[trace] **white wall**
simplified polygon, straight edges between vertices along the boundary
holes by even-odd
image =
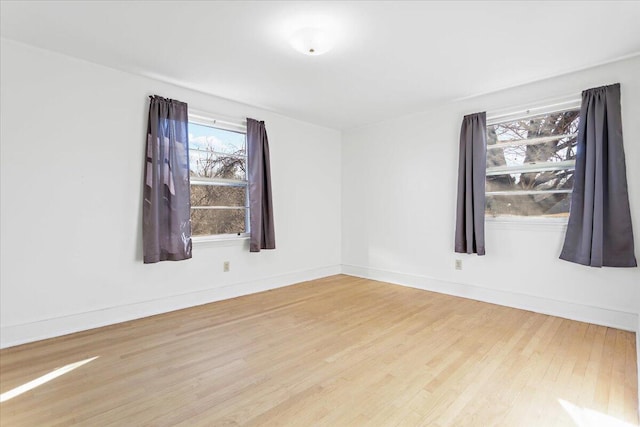
[[[486,257],[455,254],[453,248],[459,133],[462,116],[476,112],[514,109],[534,103],[544,104],[555,98],[574,95],[578,99],[583,89],[621,82],[624,136],[631,207],[637,254],[640,242],[640,91],[640,57],[629,60],[559,77],[493,94],[448,104],[434,110],[349,131],[343,134],[342,241],[343,272],[537,311],[636,331],[640,302],[640,269],[591,268],[558,260],[565,227],[544,225],[513,225],[487,222],[486,230]],[[463,271],[454,270],[454,259],[463,259]]]
[[[623,121],[631,206],[637,247],[640,243],[640,123],[640,57],[474,99],[448,104],[438,109],[343,133],[288,118],[276,114],[2,39],[1,51],[1,215],[0,346],[7,346],[338,273],[342,262],[342,272],[635,330],[640,310],[640,271],[636,269],[589,268],[557,260],[564,231],[563,226],[487,224],[487,254],[484,258],[453,253],[456,175],[459,125],[464,114],[514,108],[578,93],[585,88],[617,82],[622,84]],[[246,243],[195,243],[193,260],[144,265],[141,260],[141,196],[144,138],[146,129],[147,95],[155,94],[187,101],[192,108],[235,117],[251,116],[267,122],[271,148],[277,250],[250,255]],[[222,261],[231,260],[231,273],[222,273]],[[453,270],[456,258],[463,259],[463,271]]]
[[[338,273],[340,269],[341,133],[250,107],[2,39],[1,50],[1,288],[1,347],[152,314]],[[248,116],[266,121],[270,142],[277,250],[249,254],[247,244],[195,244],[191,261],[142,264],[141,225],[142,173],[148,97],[151,93],[187,102],[191,108],[240,118]],[[231,272],[222,273],[222,262],[231,261]]]

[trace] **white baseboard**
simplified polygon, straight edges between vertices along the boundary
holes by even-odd
[[[500,305],[532,311],[540,313],[634,332],[640,328],[637,313],[620,311],[606,308],[590,306],[581,304],[524,294],[492,289],[475,285],[441,280],[429,277],[359,266],[342,264],[342,273],[348,275],[376,280],[445,294],[467,298]]]
[[[26,343],[109,325],[213,302],[282,287],[301,282],[338,274],[342,271],[340,265],[335,265],[293,272],[251,281],[177,295],[141,302],[74,314],[27,323],[0,327],[0,348],[10,347]]]
[[[636,326],[637,327],[636,332],[636,356],[637,364],[638,384],[637,382],[638,388],[638,414],[640,418],[640,312],[638,315],[638,320]]]

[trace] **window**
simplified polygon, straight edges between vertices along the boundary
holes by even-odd
[[[249,214],[247,168],[246,129],[244,124],[229,123],[189,113],[189,151],[191,194],[191,223],[193,236],[246,236],[249,230]]]
[[[573,102],[561,110],[542,112],[520,117],[514,116],[502,121],[489,119],[487,127],[486,212],[487,217],[496,216],[527,217],[568,217],[570,204],[571,192],[573,187],[579,112],[579,102]]]

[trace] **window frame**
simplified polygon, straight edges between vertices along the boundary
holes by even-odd
[[[562,112],[576,110],[580,110],[581,104],[581,98],[574,96],[569,96],[542,103],[529,105],[528,107],[489,112],[487,116],[486,126],[488,133],[489,126]],[[485,210],[485,223],[492,224],[493,227],[502,228],[526,229],[532,226],[547,228],[551,230],[567,228],[568,217],[534,216],[490,215]],[[529,168],[520,166],[505,167],[491,167],[493,174],[517,173],[542,170],[542,168],[534,167]],[[548,165],[548,170],[565,170],[570,168],[558,166],[570,163],[575,167],[575,160],[567,162],[545,162],[558,164],[554,165]],[[539,190],[535,193],[571,193],[567,190]],[[501,192],[489,192],[485,188],[485,198],[491,193],[495,195]],[[489,167],[485,171],[485,180],[488,175]],[[516,193],[529,194],[528,190]],[[517,195],[513,190],[510,194]],[[513,144],[520,146],[526,144]],[[489,150],[487,149],[486,157]]]
[[[250,213],[249,194],[248,171],[246,180],[239,180],[220,178],[203,178],[190,176],[190,188],[196,181],[196,185],[207,185],[222,186],[245,187],[246,191],[245,204],[244,208],[246,212],[245,219],[245,233],[229,233],[191,236],[193,243],[210,242],[227,242],[232,244],[235,242],[242,242],[249,239],[250,235]],[[247,126],[245,120],[224,119],[219,115],[204,112],[195,110],[188,110],[188,124],[194,124],[210,127],[222,130],[244,134],[246,141]],[[239,206],[218,206],[216,207],[199,207],[203,209],[239,209]],[[248,165],[248,151],[243,157]],[[230,155],[227,153],[213,152],[217,154]],[[190,205],[190,212],[195,208]],[[189,148],[190,153],[193,149]]]

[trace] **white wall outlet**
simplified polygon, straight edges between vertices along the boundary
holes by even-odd
[[[228,261],[224,261],[223,264],[223,271],[225,272],[229,272],[230,270],[230,262]]]
[[[460,259],[456,259],[455,262],[455,269],[458,270],[462,270],[462,260]]]

